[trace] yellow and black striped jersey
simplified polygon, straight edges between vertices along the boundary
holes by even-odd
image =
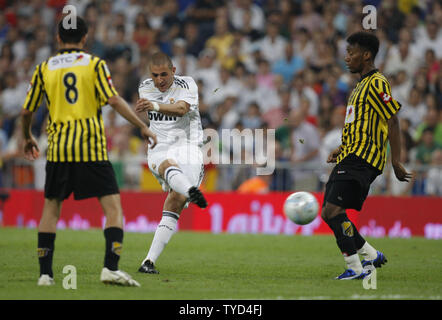
[[[23,108],[32,112],[36,111],[45,97],[49,112],[49,119],[47,127],[48,141],[47,160],[53,162],[77,162],[100,161],[108,160],[104,124],[102,118],[101,107],[106,104],[109,98],[118,94],[113,85],[109,71],[104,60],[78,49],[66,49],[51,57],[37,66],[34,72]]]
[[[388,133],[388,120],[399,111],[401,104],[392,98],[390,85],[385,77],[384,77],[376,68],[362,77],[359,81],[349,97],[345,119],[345,123],[342,134],[341,152],[337,159],[337,163],[341,162],[346,156],[353,153],[366,161],[375,168],[381,171],[385,168]]]

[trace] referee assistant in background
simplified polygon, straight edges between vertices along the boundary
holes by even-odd
[[[398,180],[408,182],[411,176],[399,162],[401,150],[399,123],[396,115],[401,106],[396,100],[392,98],[390,86],[387,80],[374,66],[374,60],[379,48],[379,40],[374,34],[366,32],[357,32],[347,38],[347,52],[345,60],[347,66],[351,73],[358,73],[361,77],[359,81],[349,97],[341,145],[328,156],[327,162],[337,164],[332,171],[326,186],[321,216],[333,231],[336,238],[337,244],[343,255],[348,268],[335,279],[345,280],[350,279],[362,279],[369,276],[373,267],[381,267],[387,260],[383,253],[373,248],[359,233],[355,226],[348,218],[345,210],[351,208],[360,211],[369,191],[370,186],[377,176],[381,174],[385,166],[387,151],[387,138],[390,144],[392,165],[396,176]],[[360,262],[358,254],[365,258]]]
[[[101,108],[108,104],[131,123],[139,128],[143,137],[154,146],[156,142],[156,136],[135,114],[124,99],[119,96],[112,83],[110,73],[104,61],[82,50],[86,41],[88,28],[84,20],[77,16],[76,28],[64,28],[62,19],[58,25],[57,41],[59,45],[59,52],[37,66],[33,75],[22,112],[23,130],[25,141],[24,151],[27,159],[34,160],[38,157],[39,149],[31,131],[32,116],[45,97],[49,112],[49,121],[47,126],[48,142],[45,187],[45,200],[41,219],[38,228],[38,253],[40,268],[40,277],[37,285],[54,285],[52,263],[56,233],[56,225],[59,218],[63,200],[73,192],[75,200],[97,197],[107,218],[104,233],[106,245],[104,263],[101,275],[101,282],[131,286],[140,286],[128,274],[117,269],[121,252],[123,239],[123,217],[119,191],[112,166],[108,159],[104,126]]]

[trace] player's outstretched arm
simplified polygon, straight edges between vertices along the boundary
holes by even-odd
[[[29,111],[30,110],[23,109],[21,113],[22,127],[24,139],[25,140],[24,145],[24,154],[26,159],[30,160],[34,160],[38,158],[39,154],[39,149],[36,141],[31,132],[31,126],[32,122],[33,112]]]
[[[135,126],[139,127],[141,131],[141,135],[145,138],[152,148],[157,144],[157,137],[147,126],[135,113],[130,107],[124,99],[119,96],[113,96],[108,99],[109,105],[116,111],[132,124]]]
[[[388,121],[388,138],[390,143],[391,151],[391,159],[394,172],[396,177],[399,181],[403,181],[408,182],[412,178],[412,174],[407,172],[403,166],[400,162],[401,146],[401,139],[400,132],[399,121],[396,115],[393,115]]]
[[[175,103],[171,104],[162,104],[150,101],[146,99],[142,98],[137,101],[135,109],[136,112],[141,112],[154,111],[162,113],[169,116],[178,116],[180,117],[185,115],[190,109],[190,104],[184,101],[180,100]]]

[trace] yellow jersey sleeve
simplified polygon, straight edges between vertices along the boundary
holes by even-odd
[[[96,73],[96,77],[95,86],[99,94],[100,100],[106,104],[109,98],[113,96],[119,95],[114,86],[112,81],[110,72],[104,60],[99,59],[95,68]]]
[[[373,102],[372,105],[376,111],[383,119],[388,120],[400,110],[401,104],[392,97],[389,83],[385,80],[378,77],[374,77],[371,81],[370,96]]]
[[[38,109],[42,101],[44,90],[41,68],[42,68],[42,64],[38,64],[33,74],[27,93],[25,101],[23,105],[23,108],[29,111],[34,112]]]

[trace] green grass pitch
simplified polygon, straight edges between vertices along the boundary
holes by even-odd
[[[332,279],[344,270],[344,262],[332,236],[297,236],[193,233],[180,231],[173,238],[157,262],[160,275],[141,274],[136,271],[147,252],[154,234],[125,233],[124,244],[120,268],[133,276],[141,285],[140,289],[105,285],[98,281],[104,254],[104,239],[102,230],[79,231],[65,230],[58,231],[55,245],[54,266],[55,287],[37,287],[38,263],[36,252],[37,231],[32,229],[0,228],[0,299],[128,299],[165,300],[244,299],[256,300],[299,299],[438,299],[442,299],[442,241],[419,238],[405,239],[368,239],[373,246],[383,251],[389,260],[387,264],[377,271],[376,289],[364,289],[362,281],[337,281]],[[77,289],[63,289],[64,265],[75,265],[77,273]]]

